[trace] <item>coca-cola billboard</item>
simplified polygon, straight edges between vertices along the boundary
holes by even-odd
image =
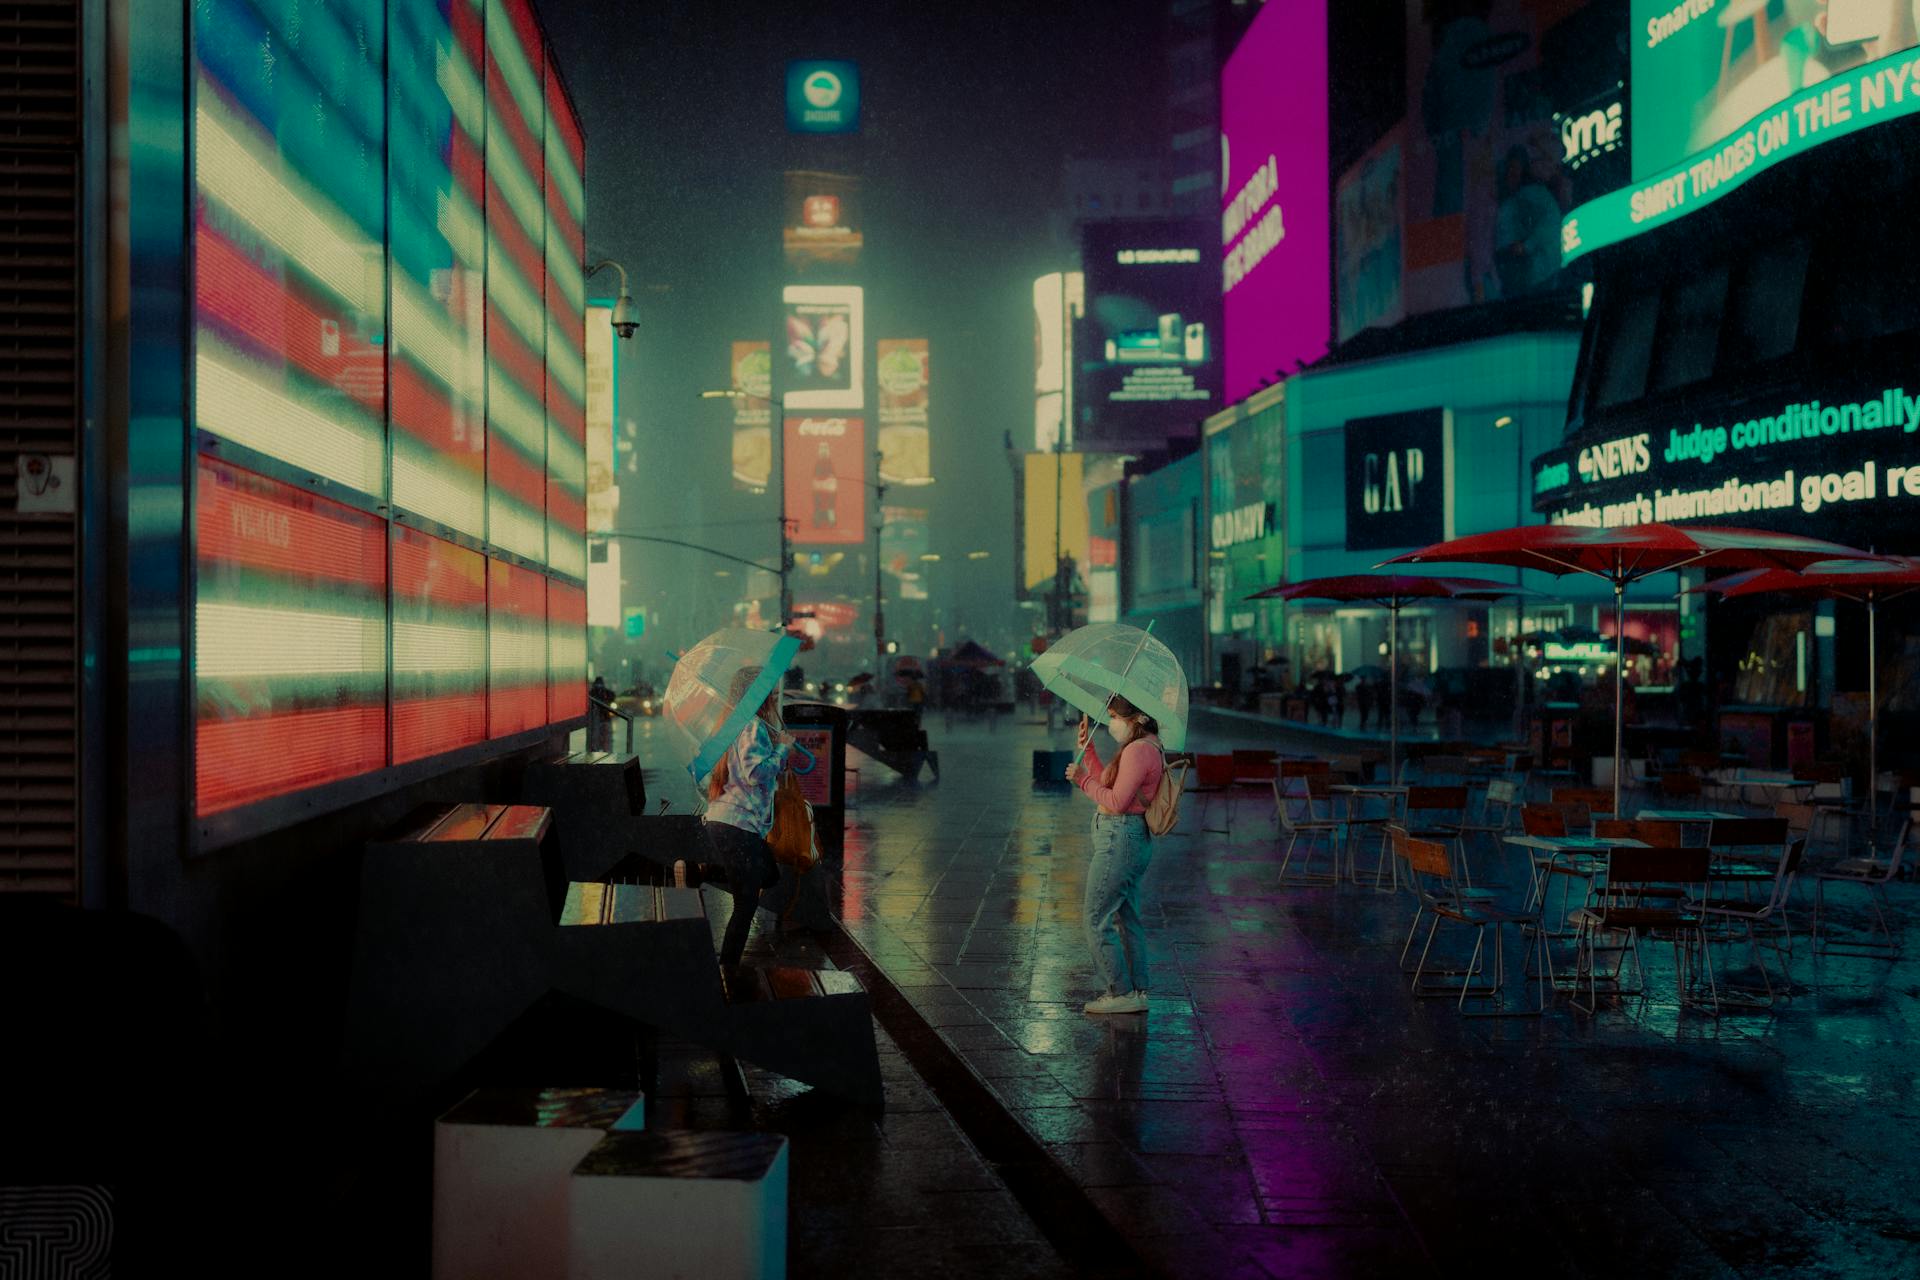
[[[784,432],[784,474],[788,515],[793,527],[792,541],[798,545],[860,544],[869,536],[864,506],[867,490],[863,419],[824,415],[786,417]]]

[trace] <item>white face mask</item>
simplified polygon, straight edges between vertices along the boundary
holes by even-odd
[[[1132,722],[1123,718],[1116,717],[1109,720],[1109,732],[1116,742],[1124,745],[1134,736],[1135,727]]]

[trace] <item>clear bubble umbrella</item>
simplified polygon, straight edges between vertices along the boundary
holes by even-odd
[[[1183,667],[1169,649],[1143,629],[1117,623],[1096,623],[1074,630],[1052,644],[1032,665],[1032,671],[1046,689],[1097,721],[1105,718],[1110,700],[1116,694],[1159,722],[1161,743],[1171,751],[1184,749],[1189,719],[1189,687]]]
[[[734,740],[778,685],[800,649],[801,639],[795,635],[727,627],[711,634],[680,657],[669,679],[662,712],[670,734],[695,781],[707,779]]]

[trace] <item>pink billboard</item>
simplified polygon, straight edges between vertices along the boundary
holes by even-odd
[[[1331,298],[1326,0],[1268,0],[1223,70],[1221,86],[1223,292],[1225,328],[1225,392],[1228,402],[1242,399],[1297,363],[1315,360],[1326,352],[1330,335]]]

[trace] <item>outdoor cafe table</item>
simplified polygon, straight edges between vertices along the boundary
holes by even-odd
[[[1738,790],[1742,803],[1754,804],[1776,801],[1800,802],[1810,795],[1817,784],[1812,781],[1775,773],[1756,773],[1743,769],[1723,770],[1716,771],[1708,777],[1710,784],[1724,790]],[[1750,796],[1754,792],[1762,793],[1764,800],[1756,801]]]
[[[1518,835],[1504,837],[1504,843],[1528,850],[1532,865],[1532,881],[1528,906],[1538,905],[1544,913],[1548,878],[1555,864],[1595,875],[1605,871],[1607,852],[1616,847],[1646,848],[1646,844],[1638,839],[1623,837],[1599,837],[1588,835],[1546,836]]]
[[[1357,885],[1359,881],[1353,851],[1353,839],[1355,828],[1363,823],[1362,816],[1356,813],[1357,806],[1369,799],[1384,799],[1389,803],[1385,820],[1390,822],[1401,816],[1401,806],[1410,789],[1407,785],[1384,783],[1343,783],[1330,785],[1328,794],[1342,797],[1346,801],[1342,820],[1346,825],[1345,854],[1349,880]]]

